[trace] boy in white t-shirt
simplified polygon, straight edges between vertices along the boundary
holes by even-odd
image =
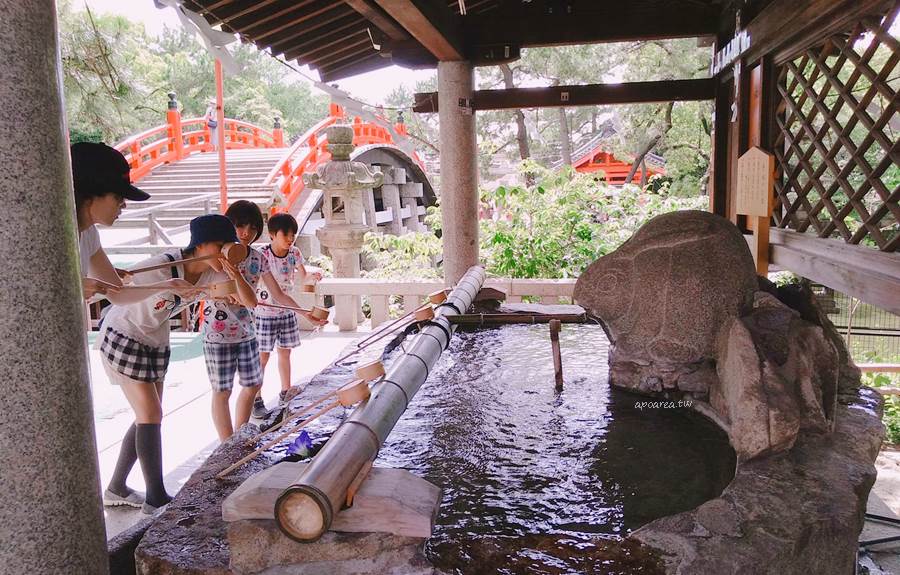
[[[321,279],[321,272],[307,273],[300,249],[293,245],[299,227],[295,218],[289,214],[279,213],[269,218],[267,228],[272,242],[261,250],[270,272],[282,292],[290,293],[296,284],[310,283]],[[276,347],[279,360],[279,372],[281,383],[280,401],[284,400],[287,391],[291,385],[291,350],[300,345],[300,332],[294,311],[266,307],[261,304],[256,310],[257,337],[260,348],[261,367],[264,372],[271,353]],[[274,303],[272,294],[265,288],[261,288],[256,291],[259,304]],[[324,324],[308,314],[304,316],[314,323]],[[254,413],[262,402],[260,397],[254,405]]]
[[[249,420],[254,401],[261,387],[263,380],[253,312],[239,302],[231,300],[225,301],[205,301],[203,315],[204,351],[209,378],[213,391],[212,408],[213,420],[220,439],[224,441]],[[237,268],[250,286],[255,290],[261,279],[267,292],[277,304],[297,307],[298,303],[282,292],[269,270],[268,261],[261,252],[250,245],[262,235],[263,219],[261,211],[255,203],[245,200],[233,202],[225,214],[235,226],[238,239],[249,248],[249,255]],[[232,428],[229,402],[236,372],[241,386]]]

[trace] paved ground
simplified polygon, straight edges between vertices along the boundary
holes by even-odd
[[[162,428],[164,455],[163,465],[166,485],[169,492],[174,495],[187,480],[190,475],[219,443],[210,415],[211,395],[202,352],[202,342],[198,334],[172,332],[172,359],[163,396],[164,418]],[[99,351],[91,349],[92,386],[101,478],[104,487],[112,475],[124,432],[133,421],[132,411],[119,388],[108,383],[100,363]],[[367,330],[363,329],[356,333],[340,333],[335,326],[329,325],[322,331],[304,334],[302,345],[292,353],[292,382],[300,386],[336,359],[343,348]],[[144,517],[137,509],[118,507],[105,509],[107,537],[111,538]],[[273,357],[265,375],[263,394],[269,407],[275,404],[280,385],[277,370],[277,359]],[[138,464],[129,477],[129,487],[143,491],[144,483]],[[235,392],[232,397],[232,414],[236,396]],[[96,334],[88,338],[92,344]]]
[[[884,516],[895,517],[900,516],[900,449],[886,447],[881,452],[876,462],[878,477],[869,500],[868,512]],[[869,556],[876,566],[870,569],[870,575],[900,575],[900,542],[877,544],[870,548]],[[868,520],[860,539],[865,540],[895,536],[900,536],[900,526],[892,526]]]

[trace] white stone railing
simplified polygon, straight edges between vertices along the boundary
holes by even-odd
[[[381,280],[362,278],[325,278],[316,285],[316,295],[320,298],[327,295],[334,297],[336,323],[342,325],[342,329],[354,330],[361,313],[360,305],[362,296],[366,297],[370,304],[372,327],[376,327],[389,319],[389,297],[394,296],[402,296],[404,312],[411,311],[421,305],[425,296],[446,287],[442,280],[414,281]],[[575,279],[526,279],[492,278],[485,281],[484,287],[496,289],[505,293],[507,303],[521,302],[523,297],[535,297],[540,298],[541,303],[551,304],[560,303],[560,297],[570,302],[575,284]]]

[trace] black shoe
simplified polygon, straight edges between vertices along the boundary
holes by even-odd
[[[264,402],[261,397],[257,396],[254,400],[253,406],[251,412],[253,417],[260,419],[265,418],[268,413],[267,409]]]

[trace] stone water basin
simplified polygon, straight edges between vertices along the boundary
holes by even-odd
[[[642,406],[647,399],[609,387],[607,380],[608,340],[599,325],[567,324],[560,333],[565,390],[556,393],[547,325],[516,325],[457,333],[382,449],[375,465],[407,469],[443,488],[443,498],[434,535],[425,545],[426,558],[447,573],[656,573],[656,561],[623,537],[649,521],[691,509],[719,495],[733,478],[736,460],[725,433],[683,403],[655,409]]]

